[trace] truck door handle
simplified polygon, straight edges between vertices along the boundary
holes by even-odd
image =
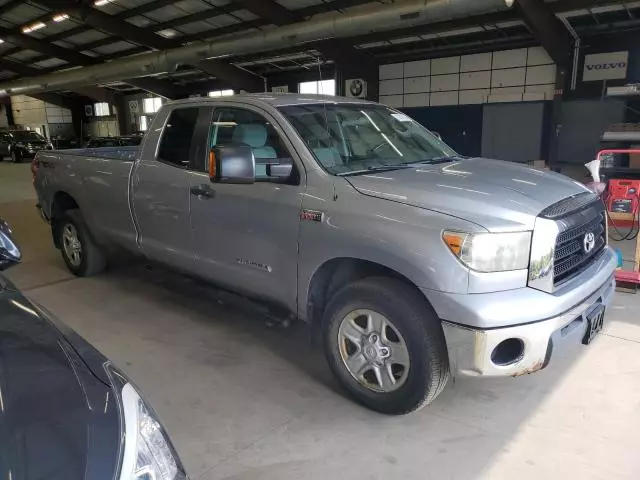
[[[197,185],[199,186],[194,186],[189,189],[191,194],[200,198],[206,199],[215,197],[215,191],[210,186],[206,185]]]

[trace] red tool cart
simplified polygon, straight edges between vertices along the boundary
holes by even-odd
[[[603,193],[603,200],[606,205],[610,237],[615,240],[634,240],[635,250],[632,270],[616,270],[616,281],[623,287],[632,286],[635,291],[640,283],[640,237],[638,233],[640,229],[640,179],[610,178],[607,183],[607,187]],[[640,157],[640,149],[607,149],[599,152],[597,159],[602,163],[614,155],[623,155],[629,157],[629,163],[636,156]],[[629,229],[626,233],[621,233],[620,228]]]

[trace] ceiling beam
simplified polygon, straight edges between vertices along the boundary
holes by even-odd
[[[81,105],[79,101],[74,101],[74,99],[68,98],[58,94],[46,92],[47,93],[42,93],[32,94],[28,95],[28,96],[47,103],[63,108],[68,109],[72,111],[77,108]]]
[[[280,26],[298,22],[304,20],[304,17],[286,8],[280,4],[272,0],[236,0],[236,2],[257,16],[269,21],[272,24]]]
[[[181,17],[164,22],[152,24],[144,30],[157,32],[165,29],[178,27],[185,24],[208,19],[221,15],[234,15],[236,11],[245,10],[241,4],[230,4],[224,7],[214,7],[194,14]],[[267,20],[259,18],[249,21],[235,23],[196,34],[178,37],[180,41],[184,43],[206,39],[250,29],[259,28],[269,24]],[[313,5],[294,10],[297,14],[303,17],[309,17],[335,10],[340,10],[369,3],[373,0],[333,0],[332,2]],[[122,20],[147,13],[171,4],[175,3],[175,0],[154,0],[134,8],[122,11],[112,16]],[[45,37],[45,40],[52,43],[93,29],[89,26],[81,25],[71,29]],[[112,36],[77,46],[80,50],[89,50],[111,44],[117,41],[116,37]],[[111,60],[120,56],[140,53],[144,51],[140,46],[129,50],[101,56],[101,60]],[[5,52],[5,56],[19,52],[19,47]],[[32,58],[33,62],[44,60],[47,56]]]
[[[73,92],[98,102],[105,102],[114,105],[118,102],[119,98],[121,95],[118,93],[106,88],[94,86],[79,86],[71,89]]]
[[[260,77],[230,64],[226,62],[215,60],[206,60],[193,65],[204,72],[214,76],[236,90],[245,90],[248,92],[260,92],[265,91],[264,80]]]
[[[36,0],[37,3],[50,9],[64,11],[77,20],[90,25],[97,29],[108,32],[130,42],[156,50],[163,50],[177,47],[181,45],[180,39],[173,40],[160,36],[150,30],[141,28],[84,4],[80,4],[66,0]],[[264,82],[258,77],[223,61],[205,61],[193,64],[198,68],[221,79],[234,89],[242,89],[253,92],[264,91]]]
[[[84,64],[89,65],[101,62],[94,58],[87,56],[75,51],[64,48],[50,42],[39,39],[25,34],[15,29],[8,29],[0,26],[0,37],[6,42],[28,49],[40,52],[50,57],[54,57],[70,63],[80,65]]]
[[[365,52],[358,50],[351,44],[344,40],[331,39],[323,42],[318,42],[313,45],[322,55],[333,60],[337,65],[343,69],[354,69],[356,65],[361,69],[378,72],[378,64],[375,58]],[[306,21],[305,16],[298,12],[290,10],[273,0],[236,0],[237,3],[241,4],[248,10],[258,16],[276,25],[281,26]]]
[[[4,36],[8,42],[16,43],[22,46],[63,60],[73,65],[86,66],[97,63],[99,60],[81,53],[51,44],[45,41],[19,33],[0,28],[0,36]],[[181,98],[181,93],[170,82],[162,81],[155,79],[124,79],[123,81],[144,90],[149,91],[164,97],[172,99]],[[24,73],[16,72],[22,75],[36,75],[42,72],[27,66],[16,67],[17,62],[11,62],[8,60],[3,60],[5,65],[9,62],[13,64],[15,68],[19,68]],[[97,91],[92,89],[84,91],[87,93],[92,92],[96,95]],[[103,101],[103,93],[97,101]]]
[[[115,17],[123,20],[132,17],[145,14],[146,13],[175,3],[175,0],[153,0],[137,7],[125,10],[114,15]],[[66,30],[50,36],[46,37],[47,40],[52,42],[65,39],[71,36],[86,32],[93,28],[83,25],[81,25],[72,29]]]
[[[565,65],[569,62],[573,41],[571,36],[567,29],[543,0],[516,0],[516,8],[531,33],[545,49],[554,62],[559,65]]]
[[[112,103],[113,105],[116,101],[117,97],[117,93],[105,88],[88,86],[86,87],[79,87],[70,89],[73,92],[86,97],[95,101]],[[5,59],[0,59],[0,70],[3,69],[16,73],[22,76],[35,76],[42,73],[41,69],[36,68],[13,61]]]
[[[189,95],[179,87],[166,80],[149,77],[141,77],[122,80],[124,82],[135,87],[153,94],[170,99],[177,99],[186,97]]]
[[[85,4],[67,0],[36,0],[36,3],[45,7],[53,11],[63,11],[69,15],[75,20],[99,30],[105,31],[136,44],[147,46],[157,50],[166,49],[178,46],[175,42],[169,40],[154,33],[138,27],[130,23],[91,7]]]

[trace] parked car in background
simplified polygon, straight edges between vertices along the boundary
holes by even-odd
[[[39,153],[35,160],[35,185],[43,217],[51,222],[53,239],[70,270],[77,275],[94,275],[106,267],[108,251],[123,249],[278,307],[294,317],[318,326],[323,335],[326,358],[339,381],[358,401],[378,411],[394,414],[408,413],[436,399],[451,375],[516,376],[542,370],[561,349],[573,344],[589,343],[602,327],[605,309],[614,295],[616,258],[607,244],[604,206],[598,197],[567,177],[497,160],[461,157],[441,140],[405,114],[382,105],[351,98],[272,93],[168,102],[156,115],[141,148]]]
[[[19,163],[24,159],[32,159],[39,150],[52,150],[53,146],[48,140],[36,132],[28,130],[11,130],[9,131],[0,131],[0,162],[6,157],[10,158],[15,163]]]
[[[125,480],[148,479],[183,480],[186,475],[180,460],[164,428],[153,410],[129,378],[80,336],[43,309],[23,296],[9,280],[0,274],[0,478],[15,480]],[[0,219],[0,271],[20,262],[20,252],[13,240],[8,225]]]

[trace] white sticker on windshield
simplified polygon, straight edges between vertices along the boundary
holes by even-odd
[[[401,122],[411,122],[413,121],[410,117],[405,114],[401,113],[392,113],[391,115],[397,120]]]

